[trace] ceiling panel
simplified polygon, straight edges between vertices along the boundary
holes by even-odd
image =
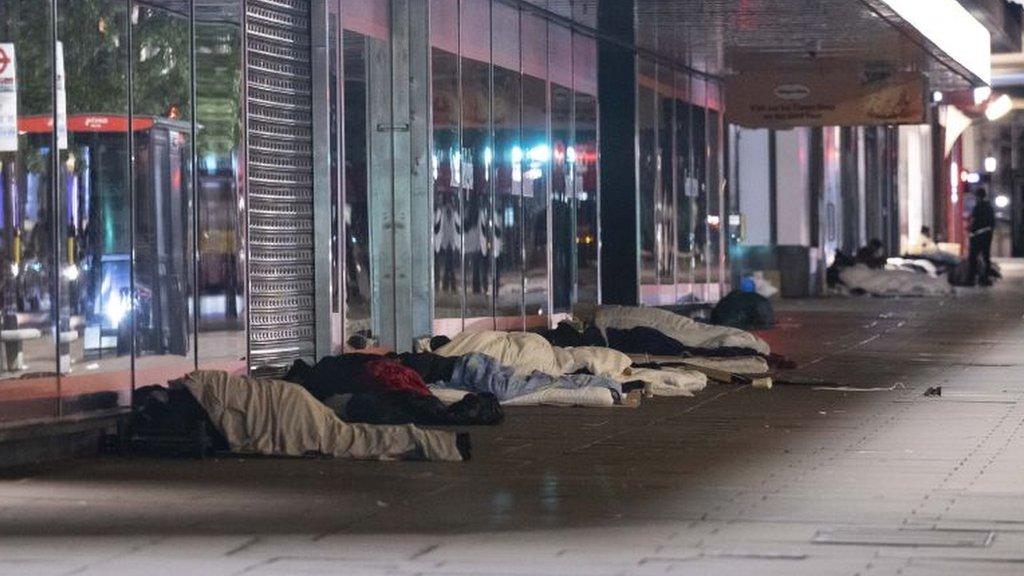
[[[632,0],[635,5],[636,43],[641,47],[695,69],[719,76],[756,70],[851,66],[871,70],[911,70],[927,73],[934,87],[953,89],[967,86],[968,82],[962,73],[935,55],[937,51],[908,30],[892,24],[892,15],[880,16],[873,0]],[[596,28],[599,2],[627,2],[631,0],[525,0],[530,3],[590,28]]]

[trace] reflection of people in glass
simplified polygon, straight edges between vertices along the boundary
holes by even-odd
[[[472,277],[472,291],[475,295],[483,292],[489,278],[488,241],[488,228],[487,224],[488,216],[486,208],[481,204],[478,208],[470,211],[469,216],[472,220],[467,226],[465,236],[465,247],[466,253],[469,257]]]
[[[455,273],[456,259],[459,252],[459,241],[461,234],[461,224],[458,208],[454,194],[443,194],[443,203],[435,208],[434,225],[434,238],[435,252],[442,257],[442,272],[440,280],[440,291],[456,291],[456,280]]]

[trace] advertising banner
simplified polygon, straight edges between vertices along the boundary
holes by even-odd
[[[744,73],[728,77],[726,86],[727,116],[729,122],[747,127],[762,128],[786,128],[804,126],[842,126],[898,124],[920,124],[926,122],[926,82],[924,76],[915,72],[873,73],[853,73],[842,70],[799,72]]]

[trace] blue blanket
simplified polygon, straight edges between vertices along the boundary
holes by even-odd
[[[487,392],[494,394],[500,402],[547,389],[575,389],[587,387],[599,387],[609,389],[617,401],[621,396],[621,384],[609,378],[585,374],[571,374],[556,376],[536,371],[526,375],[516,374],[514,368],[501,365],[492,357],[479,353],[470,353],[460,358],[454,368],[451,379],[447,382],[436,383],[435,386],[478,393]]]

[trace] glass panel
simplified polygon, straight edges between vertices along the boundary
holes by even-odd
[[[505,319],[509,328],[522,328],[523,270],[522,190],[523,186],[522,148],[520,144],[521,102],[521,87],[519,35],[519,11],[500,3],[494,3],[492,9],[493,90],[494,99],[492,113],[495,150],[494,184],[495,188],[493,253],[495,257],[494,280],[496,318]]]
[[[196,135],[198,183],[197,201],[199,262],[198,267],[198,363],[201,368],[232,370],[245,368],[247,349],[245,322],[246,312],[244,243],[246,238],[244,177],[241,171],[243,160],[242,26],[241,4],[233,0],[204,0],[196,9],[195,33],[196,71]]]
[[[344,266],[344,210],[342,182],[344,182],[343,143],[341,131],[343,124],[342,88],[341,15],[340,0],[328,0],[327,6],[328,60],[328,72],[329,112],[330,124],[329,133],[331,154],[329,160],[331,199],[331,306],[332,310],[331,329],[331,349],[335,350],[344,346],[344,333],[343,294],[345,273]]]
[[[694,77],[692,81],[693,87],[691,101],[695,103],[691,114],[692,171],[695,188],[695,211],[693,221],[694,226],[693,265],[695,288],[694,296],[702,301],[707,299],[708,266],[707,253],[708,238],[707,221],[708,196],[707,183],[707,138],[706,129],[707,125],[706,110],[704,106],[706,91],[704,81]]]
[[[692,298],[694,277],[693,270],[695,231],[696,226],[694,221],[696,209],[695,201],[696,187],[693,164],[692,119],[694,108],[689,100],[692,89],[690,77],[684,74],[676,74],[676,92],[677,96],[675,125],[676,155],[676,234],[677,256],[676,279],[677,285],[676,294],[677,300],[686,300]]]
[[[55,334],[57,242],[54,225],[58,213],[53,202],[53,82],[52,17],[49,0],[6,0],[0,4],[0,107],[0,270],[0,370],[0,423],[56,416],[58,390]]]
[[[575,114],[575,129],[573,153],[568,155],[574,169],[574,187],[576,200],[577,292],[577,302],[595,304],[598,300],[598,242],[599,234],[598,191],[598,108],[596,95],[597,83],[597,40],[580,35],[573,35],[574,52]]]
[[[658,75],[657,93],[658,119],[658,155],[657,159],[658,183],[655,211],[657,221],[655,234],[657,247],[659,284],[663,287],[661,294],[661,303],[675,300],[675,263],[674,213],[673,180],[673,129],[675,120],[674,97],[674,75],[671,69],[659,64],[657,71]]]
[[[458,0],[431,0],[432,88],[433,131],[432,169],[434,190],[434,318],[439,319],[462,319],[462,232],[460,195],[462,167],[460,132],[460,120],[458,36]]]
[[[549,28],[549,49],[551,120],[551,147],[552,151],[551,182],[552,286],[553,312],[569,312],[575,286],[574,250],[575,226],[573,209],[571,164],[567,160],[567,150],[572,147],[573,126],[572,59],[571,43],[572,39],[570,30],[550,23]]]
[[[134,289],[136,361],[135,385],[146,385],[179,376],[195,368],[193,329],[194,246],[192,150],[190,25],[187,3],[169,0],[164,2],[135,3],[132,7],[132,85],[134,145],[134,240],[135,244]],[[122,293],[107,315],[112,319],[124,320],[122,312],[131,309],[127,294]]]
[[[371,309],[370,265],[368,145],[367,68],[367,36],[345,28],[342,39],[344,84],[343,93],[344,125],[344,204],[342,212],[345,279],[345,320],[344,333],[346,337],[370,330]],[[343,15],[343,24],[347,24]]]
[[[548,311],[548,297],[547,180],[550,169],[551,150],[547,129],[548,116],[547,95],[547,23],[535,15],[523,13],[521,22],[522,84],[523,197],[524,213],[525,293],[524,297],[527,323],[531,325],[546,323]]]
[[[490,65],[490,2],[462,2],[460,18],[461,85],[462,165],[462,217],[464,264],[465,320],[486,318],[478,327],[493,328],[493,305],[490,256],[492,203],[491,198],[491,166],[493,159],[490,118],[491,114]]]
[[[722,256],[722,234],[724,195],[724,182],[722,148],[720,129],[720,115],[716,108],[715,84],[708,84],[708,99],[707,116],[708,154],[707,217],[708,241],[707,250],[709,290],[715,291],[714,295],[708,298],[718,298],[720,289]]]
[[[646,303],[655,303],[658,280],[657,270],[655,196],[658,180],[657,168],[658,158],[657,140],[658,114],[654,89],[656,80],[656,68],[653,62],[641,59],[638,68],[637,92],[639,163],[638,168],[639,184],[641,286],[642,299]]]
[[[130,315],[125,314],[131,287],[131,197],[128,162],[127,7],[122,0],[88,2],[61,0],[58,4],[58,75],[63,63],[64,91],[58,90],[58,110],[66,108],[66,120],[58,123],[59,176],[58,181],[60,272],[60,356],[63,414],[85,410],[112,408],[130,403],[131,369]]]

